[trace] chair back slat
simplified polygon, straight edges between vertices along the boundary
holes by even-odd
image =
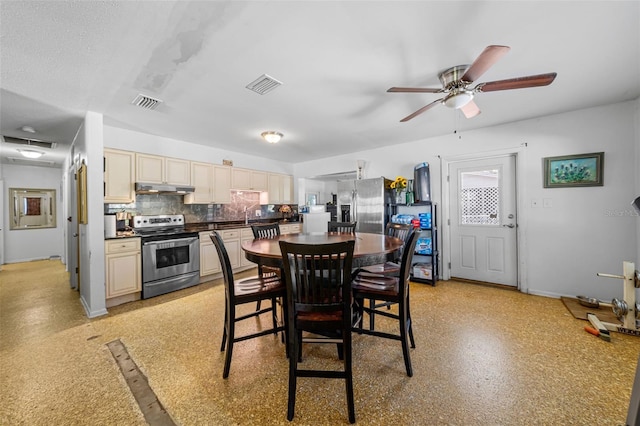
[[[254,239],[258,239],[271,238],[278,235],[281,235],[280,228],[278,223],[271,223],[273,224],[261,225],[250,225],[253,233]]]
[[[335,311],[344,308],[343,294],[349,295],[353,252],[355,242],[352,240],[344,242],[318,245],[299,244],[282,241],[280,242],[288,291],[296,311],[317,312]]]
[[[328,232],[348,233],[355,234],[357,222],[347,222],[330,221],[328,224]]]
[[[400,249],[395,259],[390,260],[400,260],[404,251],[404,247],[407,243],[409,239],[410,234],[414,232],[414,228],[409,224],[388,223],[386,227],[386,234],[389,236],[395,237],[403,240],[404,244]]]

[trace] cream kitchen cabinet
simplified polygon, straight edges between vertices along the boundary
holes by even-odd
[[[287,224],[280,224],[280,231],[282,235],[300,233],[302,229],[302,227],[300,223],[291,223]]]
[[[268,184],[269,204],[288,204],[293,203],[293,177],[289,175],[286,175],[270,173],[268,176]]]
[[[146,154],[136,153],[136,181],[147,183],[160,183],[180,185],[191,185],[190,161],[179,159]]]
[[[127,151],[123,151],[110,149],[104,149],[104,203],[131,203],[135,201],[134,181],[135,159],[135,153]]]
[[[140,293],[142,288],[141,265],[141,243],[140,238],[136,237],[130,238],[105,240],[105,268],[106,298],[110,299],[134,293]]]
[[[232,168],[232,179],[231,188],[237,190],[264,191],[268,190],[267,176],[266,172],[254,170],[237,168]]]
[[[242,229],[238,228],[239,229],[230,229],[218,231],[222,238],[229,257],[230,262],[232,269],[236,269],[240,267],[240,263],[241,255],[243,255],[243,252],[241,248],[241,233]]]
[[[213,202],[223,204],[231,202],[231,168],[227,166],[215,165],[213,167]]]
[[[223,204],[231,202],[231,168],[226,166],[222,166],[205,163],[191,162],[191,177],[192,185],[195,189],[194,193],[185,194],[184,199],[184,204],[207,204],[216,203]]]
[[[210,237],[210,231],[199,232],[200,246],[200,275],[201,277],[222,272],[218,254],[214,245]]]
[[[192,193],[185,194],[184,199],[184,204],[208,204],[213,203],[214,191],[213,175],[214,165],[207,163],[191,162],[191,184],[196,190]]]
[[[241,228],[241,244],[247,241],[251,241],[254,239],[253,232],[251,228]],[[240,260],[240,267],[245,268],[256,267],[257,265],[251,261],[247,260],[244,252],[241,247]]]

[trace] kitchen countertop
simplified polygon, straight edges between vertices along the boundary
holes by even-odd
[[[185,232],[199,232],[215,230],[233,229],[242,228],[247,228],[254,224],[267,224],[276,222],[282,225],[287,224],[301,224],[301,221],[291,221],[289,220],[285,221],[281,220],[275,221],[271,220],[262,220],[260,221],[251,221],[247,224],[242,221],[215,222],[195,223],[189,223],[185,224]],[[133,231],[118,231],[115,237],[104,238],[106,240],[141,237]]]
[[[287,224],[299,224],[303,222],[299,221],[282,221],[284,220],[272,221],[264,220],[262,221],[251,221],[247,224],[242,221],[219,222],[205,223],[189,223],[185,224],[185,230],[189,232],[199,232],[213,230],[218,230],[240,228],[247,228],[255,224],[264,224],[264,225],[276,222],[282,225]]]

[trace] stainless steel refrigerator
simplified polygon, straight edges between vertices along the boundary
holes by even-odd
[[[338,192],[337,196],[338,206],[338,220],[351,222],[357,221],[356,232],[362,232],[382,234],[390,218],[390,204],[392,201],[392,190],[389,188],[392,181],[383,177],[358,180],[340,181],[337,186]]]

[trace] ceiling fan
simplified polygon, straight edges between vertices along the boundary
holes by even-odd
[[[441,103],[451,108],[460,109],[467,118],[472,118],[480,114],[480,109],[473,100],[476,93],[545,86],[553,82],[557,74],[556,72],[481,83],[472,88],[468,87],[483,74],[504,55],[511,49],[507,46],[490,45],[481,53],[471,65],[458,65],[445,70],[438,75],[443,87],[441,88],[426,88],[392,87],[386,92],[429,93],[445,93],[445,96],[421,108],[399,121],[406,122]]]

